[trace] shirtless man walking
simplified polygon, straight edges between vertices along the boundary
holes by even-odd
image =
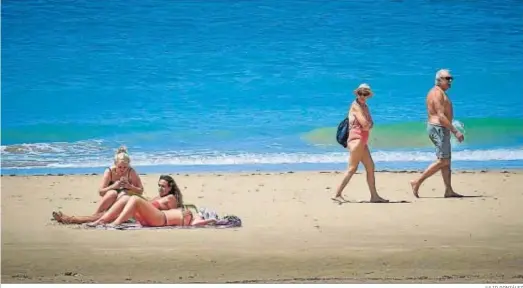
[[[426,101],[428,116],[428,120],[427,131],[430,139],[436,148],[436,155],[438,159],[425,170],[419,178],[410,182],[414,196],[419,198],[418,191],[423,182],[438,171],[442,171],[441,172],[445,186],[444,198],[459,197],[463,197],[461,194],[455,193],[451,185],[451,152],[450,133],[452,132],[460,143],[464,140],[463,134],[456,129],[452,124],[453,118],[453,108],[452,103],[445,91],[449,89],[453,80],[449,70],[445,69],[441,69],[436,74],[435,81],[435,85],[429,92],[427,96]]]

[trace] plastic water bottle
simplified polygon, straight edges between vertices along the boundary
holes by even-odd
[[[466,134],[465,127],[465,125],[461,122],[458,120],[453,120],[452,123],[455,128],[461,133],[464,135]],[[453,145],[459,145],[464,143],[459,143],[455,137],[452,137],[451,140]]]
[[[463,134],[465,134],[465,128],[463,123],[457,120],[453,120],[452,123],[457,130]]]

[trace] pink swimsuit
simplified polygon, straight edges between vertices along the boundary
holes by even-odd
[[[354,115],[349,115],[349,128],[350,128],[347,142],[349,142],[353,140],[359,139],[361,140],[363,144],[368,144],[369,137],[370,135],[370,131],[368,130],[363,130],[362,126]],[[371,124],[371,129],[373,125],[373,121],[371,115],[367,111],[369,110],[361,109],[364,111],[364,115]],[[356,102],[359,106],[360,104]]]

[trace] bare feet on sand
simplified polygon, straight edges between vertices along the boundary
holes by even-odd
[[[62,218],[63,215],[61,211],[55,212],[57,211],[53,211],[52,214],[52,215],[54,219],[55,220],[60,223],[63,221]]]
[[[419,185],[418,181],[414,180],[413,179],[410,183],[412,190],[413,193],[416,198],[419,198]],[[465,197],[462,195],[457,193],[452,190],[446,190],[444,196],[444,198],[460,198]]]
[[[371,197],[370,202],[373,203],[387,203],[390,201],[379,196],[374,196],[376,197]]]
[[[462,195],[457,193],[451,190],[450,191],[446,191],[444,195],[445,198],[461,198],[464,196]]]
[[[418,181],[414,180],[411,180],[410,182],[411,188],[413,193],[416,198],[419,198],[418,189],[419,191],[419,185]]]
[[[340,203],[347,202],[347,200],[341,195],[336,195],[335,197],[331,198],[332,200]]]
[[[107,224],[103,222],[105,221],[96,220],[98,221],[91,222],[86,224],[86,226],[91,227],[95,227],[99,225],[102,225]]]
[[[57,211],[53,211],[52,214],[53,218],[58,222],[64,224],[71,224],[73,217],[64,215],[61,211],[55,212]]]

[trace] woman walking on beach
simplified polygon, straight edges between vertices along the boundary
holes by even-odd
[[[331,199],[340,202],[345,202],[342,193],[344,189],[356,171],[361,161],[366,169],[367,181],[370,191],[371,197],[370,202],[377,203],[383,203],[390,202],[377,194],[375,183],[375,166],[368,145],[370,131],[373,127],[373,121],[368,107],[366,103],[368,98],[372,97],[373,93],[369,85],[362,83],[354,92],[356,99],[351,105],[348,112],[348,116],[349,133],[347,141],[347,146],[350,152],[348,167],[343,179],[337,189],[335,197]]]

